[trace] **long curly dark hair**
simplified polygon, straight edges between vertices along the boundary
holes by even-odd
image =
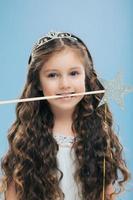
[[[63,176],[63,172],[58,168],[57,159],[57,154],[59,147],[56,140],[54,139],[52,131],[54,124],[54,117],[47,100],[43,101],[37,101],[18,103],[16,107],[16,119],[9,131],[8,135],[9,149],[5,156],[2,159],[1,166],[4,172],[4,179],[8,186],[12,181],[14,182],[18,200],[47,200],[64,199],[64,194],[59,185],[60,182]],[[103,159],[105,158],[106,165],[105,188],[106,189],[108,185],[117,181],[120,191],[122,190],[124,183],[129,179],[129,173],[127,169],[126,164],[122,156],[122,147],[117,136],[114,132],[112,127],[113,121],[112,115],[109,109],[108,105],[106,105],[106,127],[105,124],[105,104],[98,106],[104,94],[96,94],[94,95],[85,95],[77,105],[73,113],[73,117],[72,130],[77,133],[77,138],[72,147],[74,149],[76,166],[74,178],[81,190],[80,195],[82,200],[99,200],[103,185]],[[90,53],[88,49],[81,39],[72,34],[70,38],[64,37],[50,40],[49,36],[40,39],[33,49],[29,59],[27,80],[24,89],[20,98],[29,98],[33,97],[44,96],[42,91],[39,90],[39,72],[43,64],[53,55],[69,47],[72,51],[76,51],[82,58],[85,69],[86,79],[85,77],[86,91],[100,90],[104,88],[99,81],[93,66],[93,61]],[[111,199],[111,195],[104,198],[106,199]],[[44,44],[44,39],[49,40]]]

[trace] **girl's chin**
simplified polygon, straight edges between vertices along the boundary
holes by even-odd
[[[77,105],[79,102],[80,101],[76,101],[74,102],[73,100],[73,103],[71,99],[57,99],[59,100],[55,100],[57,101],[52,104],[50,104],[50,108],[51,106],[52,110],[55,110],[60,111],[58,110],[62,111],[61,110],[63,111],[74,110]]]

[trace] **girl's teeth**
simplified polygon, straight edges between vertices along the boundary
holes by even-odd
[[[73,98],[71,97],[60,97],[63,98]]]
[[[59,97],[59,99],[69,99],[74,98],[72,96],[69,96],[65,97]]]

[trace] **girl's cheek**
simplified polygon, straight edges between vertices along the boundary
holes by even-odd
[[[85,80],[83,79],[78,79],[74,81],[76,86],[80,87],[78,86],[82,87],[85,87]]]

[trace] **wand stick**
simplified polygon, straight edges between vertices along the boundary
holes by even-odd
[[[97,90],[99,91],[94,91],[79,93],[72,94],[62,95],[48,96],[37,97],[31,98],[16,99],[10,100],[4,100],[0,101],[0,105],[5,104],[17,103],[22,102],[28,102],[33,101],[44,100],[53,99],[57,99],[63,97],[71,97],[83,95],[88,95],[92,94],[105,93],[105,90]]]

